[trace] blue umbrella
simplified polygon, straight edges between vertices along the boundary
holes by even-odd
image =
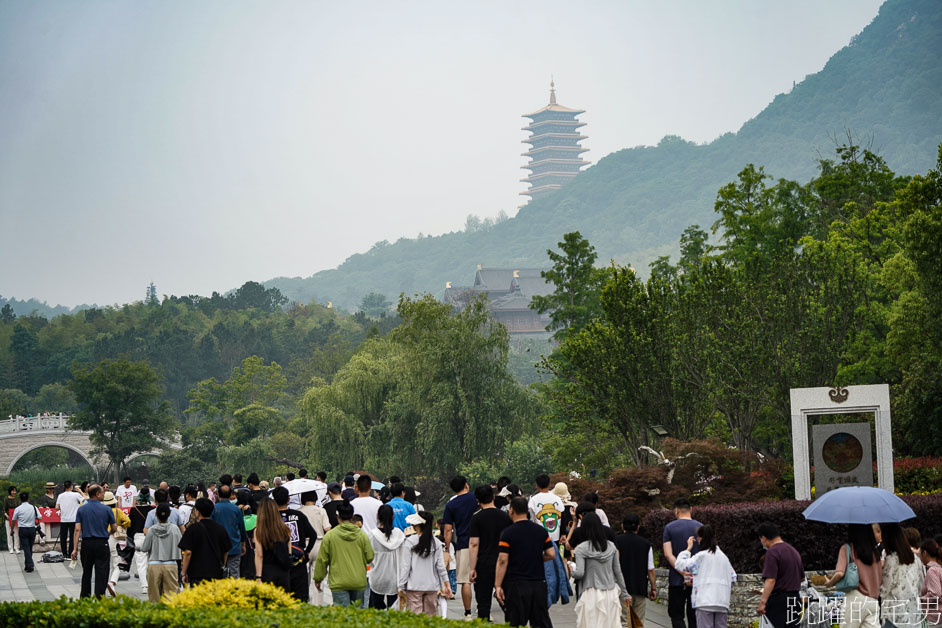
[[[371,485],[371,489],[373,490],[377,490],[378,491],[383,489],[385,485],[381,482],[376,481],[372,481]]]
[[[830,491],[815,500],[803,513],[804,517],[809,520],[839,524],[867,524],[887,522],[899,522],[914,518],[916,516],[912,509],[900,498],[887,490],[871,487],[845,487]]]

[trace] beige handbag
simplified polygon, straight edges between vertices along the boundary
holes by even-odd
[[[115,527],[114,538],[119,541],[123,541],[127,539],[127,531],[125,527],[116,523]],[[117,514],[117,509],[113,509],[113,513],[115,516],[115,521],[117,522],[118,519]]]

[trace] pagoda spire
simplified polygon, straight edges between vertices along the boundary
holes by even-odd
[[[553,105],[557,104],[555,90],[555,86],[554,81],[551,75],[550,94],[550,104]]]

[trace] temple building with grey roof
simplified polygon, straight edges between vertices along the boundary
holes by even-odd
[[[494,320],[504,325],[512,337],[525,337],[548,338],[552,335],[546,329],[550,322],[548,314],[542,315],[529,307],[532,296],[544,296],[554,291],[554,286],[541,277],[542,269],[526,268],[515,269],[509,268],[484,268],[479,264],[472,286],[452,286],[450,281],[446,287],[443,300],[457,309],[464,309],[475,297],[486,293],[488,300],[488,308]]]

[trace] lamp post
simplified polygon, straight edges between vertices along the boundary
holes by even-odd
[[[659,424],[655,425],[651,425],[650,428],[657,436],[662,438],[670,436],[670,432],[662,425]]]

